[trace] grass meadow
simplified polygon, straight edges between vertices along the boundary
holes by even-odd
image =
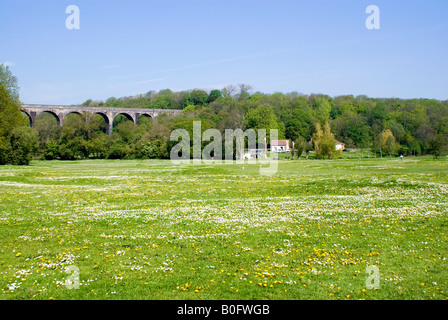
[[[294,300],[313,299],[448,299],[448,166],[445,159],[419,158],[360,158],[329,160],[280,160],[276,176],[262,176],[257,164],[173,165],[170,161],[141,160],[33,161],[30,166],[0,166],[0,299],[33,300],[68,299],[192,299],[217,300],[282,299]],[[379,283],[375,288],[367,287],[371,275],[366,271],[370,265],[378,268]]]

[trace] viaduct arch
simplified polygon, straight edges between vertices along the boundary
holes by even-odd
[[[183,110],[173,109],[158,109],[136,108],[123,108],[101,107],[73,106],[49,105],[44,105],[24,104],[22,107],[22,111],[29,117],[31,126],[32,128],[34,126],[37,116],[44,112],[50,113],[54,115],[59,125],[61,125],[68,114],[75,113],[82,114],[80,113],[88,112],[101,115],[104,119],[107,125],[107,134],[111,134],[113,129],[113,121],[115,117],[121,114],[126,116],[130,120],[136,123],[141,115],[147,116],[154,118],[163,113],[175,116],[181,114]]]

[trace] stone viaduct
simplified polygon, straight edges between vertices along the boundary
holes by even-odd
[[[89,112],[93,114],[98,114],[103,117],[107,125],[107,134],[111,134],[113,129],[113,120],[118,115],[123,115],[135,123],[137,123],[139,116],[147,116],[154,118],[163,113],[167,113],[170,115],[178,115],[182,113],[182,110],[168,109],[129,108],[98,107],[78,106],[43,105],[23,104],[22,107],[22,111],[29,117],[31,126],[35,124],[36,119],[38,115],[44,112],[50,113],[56,118],[58,125],[62,124],[67,115],[74,113],[77,114],[81,114],[85,112]]]

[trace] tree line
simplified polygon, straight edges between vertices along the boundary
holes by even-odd
[[[448,153],[448,101],[425,99],[373,98],[362,95],[358,96],[349,95],[333,97],[322,94],[307,95],[296,92],[267,94],[253,91],[251,85],[241,84],[208,91],[199,89],[176,92],[167,89],[130,97],[110,98],[105,101],[86,100],[82,105],[133,108],[182,109],[183,113],[178,116],[160,115],[153,119],[141,116],[135,124],[124,116],[116,116],[112,134],[106,135],[106,123],[102,117],[87,112],[81,115],[70,114],[59,127],[52,116],[48,114],[39,116],[32,130],[23,125],[24,117],[8,110],[19,104],[15,81],[7,67],[2,67],[0,130],[1,163],[26,163],[30,160],[17,161],[20,152],[27,153],[27,160],[32,156],[47,159],[61,159],[66,160],[96,158],[107,159],[167,159],[176,141],[170,141],[170,133],[176,129],[185,129],[192,134],[193,121],[201,121],[201,129],[217,128],[224,134],[224,129],[277,129],[279,139],[289,139],[293,145],[293,158],[299,158],[304,153],[315,152],[317,158],[334,158],[340,156],[335,148],[336,141],[342,141],[347,148],[360,149],[369,148],[381,155],[422,155],[431,154],[438,157]],[[5,115],[17,119],[12,122]],[[26,139],[26,146],[18,147]]]
[[[19,96],[19,90],[17,78],[13,76],[8,66],[0,65],[0,165],[9,164],[26,165],[31,161],[32,157],[38,146],[38,132],[30,128],[21,112]]]

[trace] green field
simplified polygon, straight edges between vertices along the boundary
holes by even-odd
[[[259,164],[176,165],[163,161],[34,161],[29,167],[0,166],[0,299],[295,299],[448,299],[448,163],[430,158],[382,159],[364,159],[280,161],[278,173],[272,177],[259,175]],[[379,288],[369,289],[366,285],[369,276],[365,268],[375,265],[379,271]],[[79,289],[66,287],[73,274],[65,272],[68,265],[79,269]]]

